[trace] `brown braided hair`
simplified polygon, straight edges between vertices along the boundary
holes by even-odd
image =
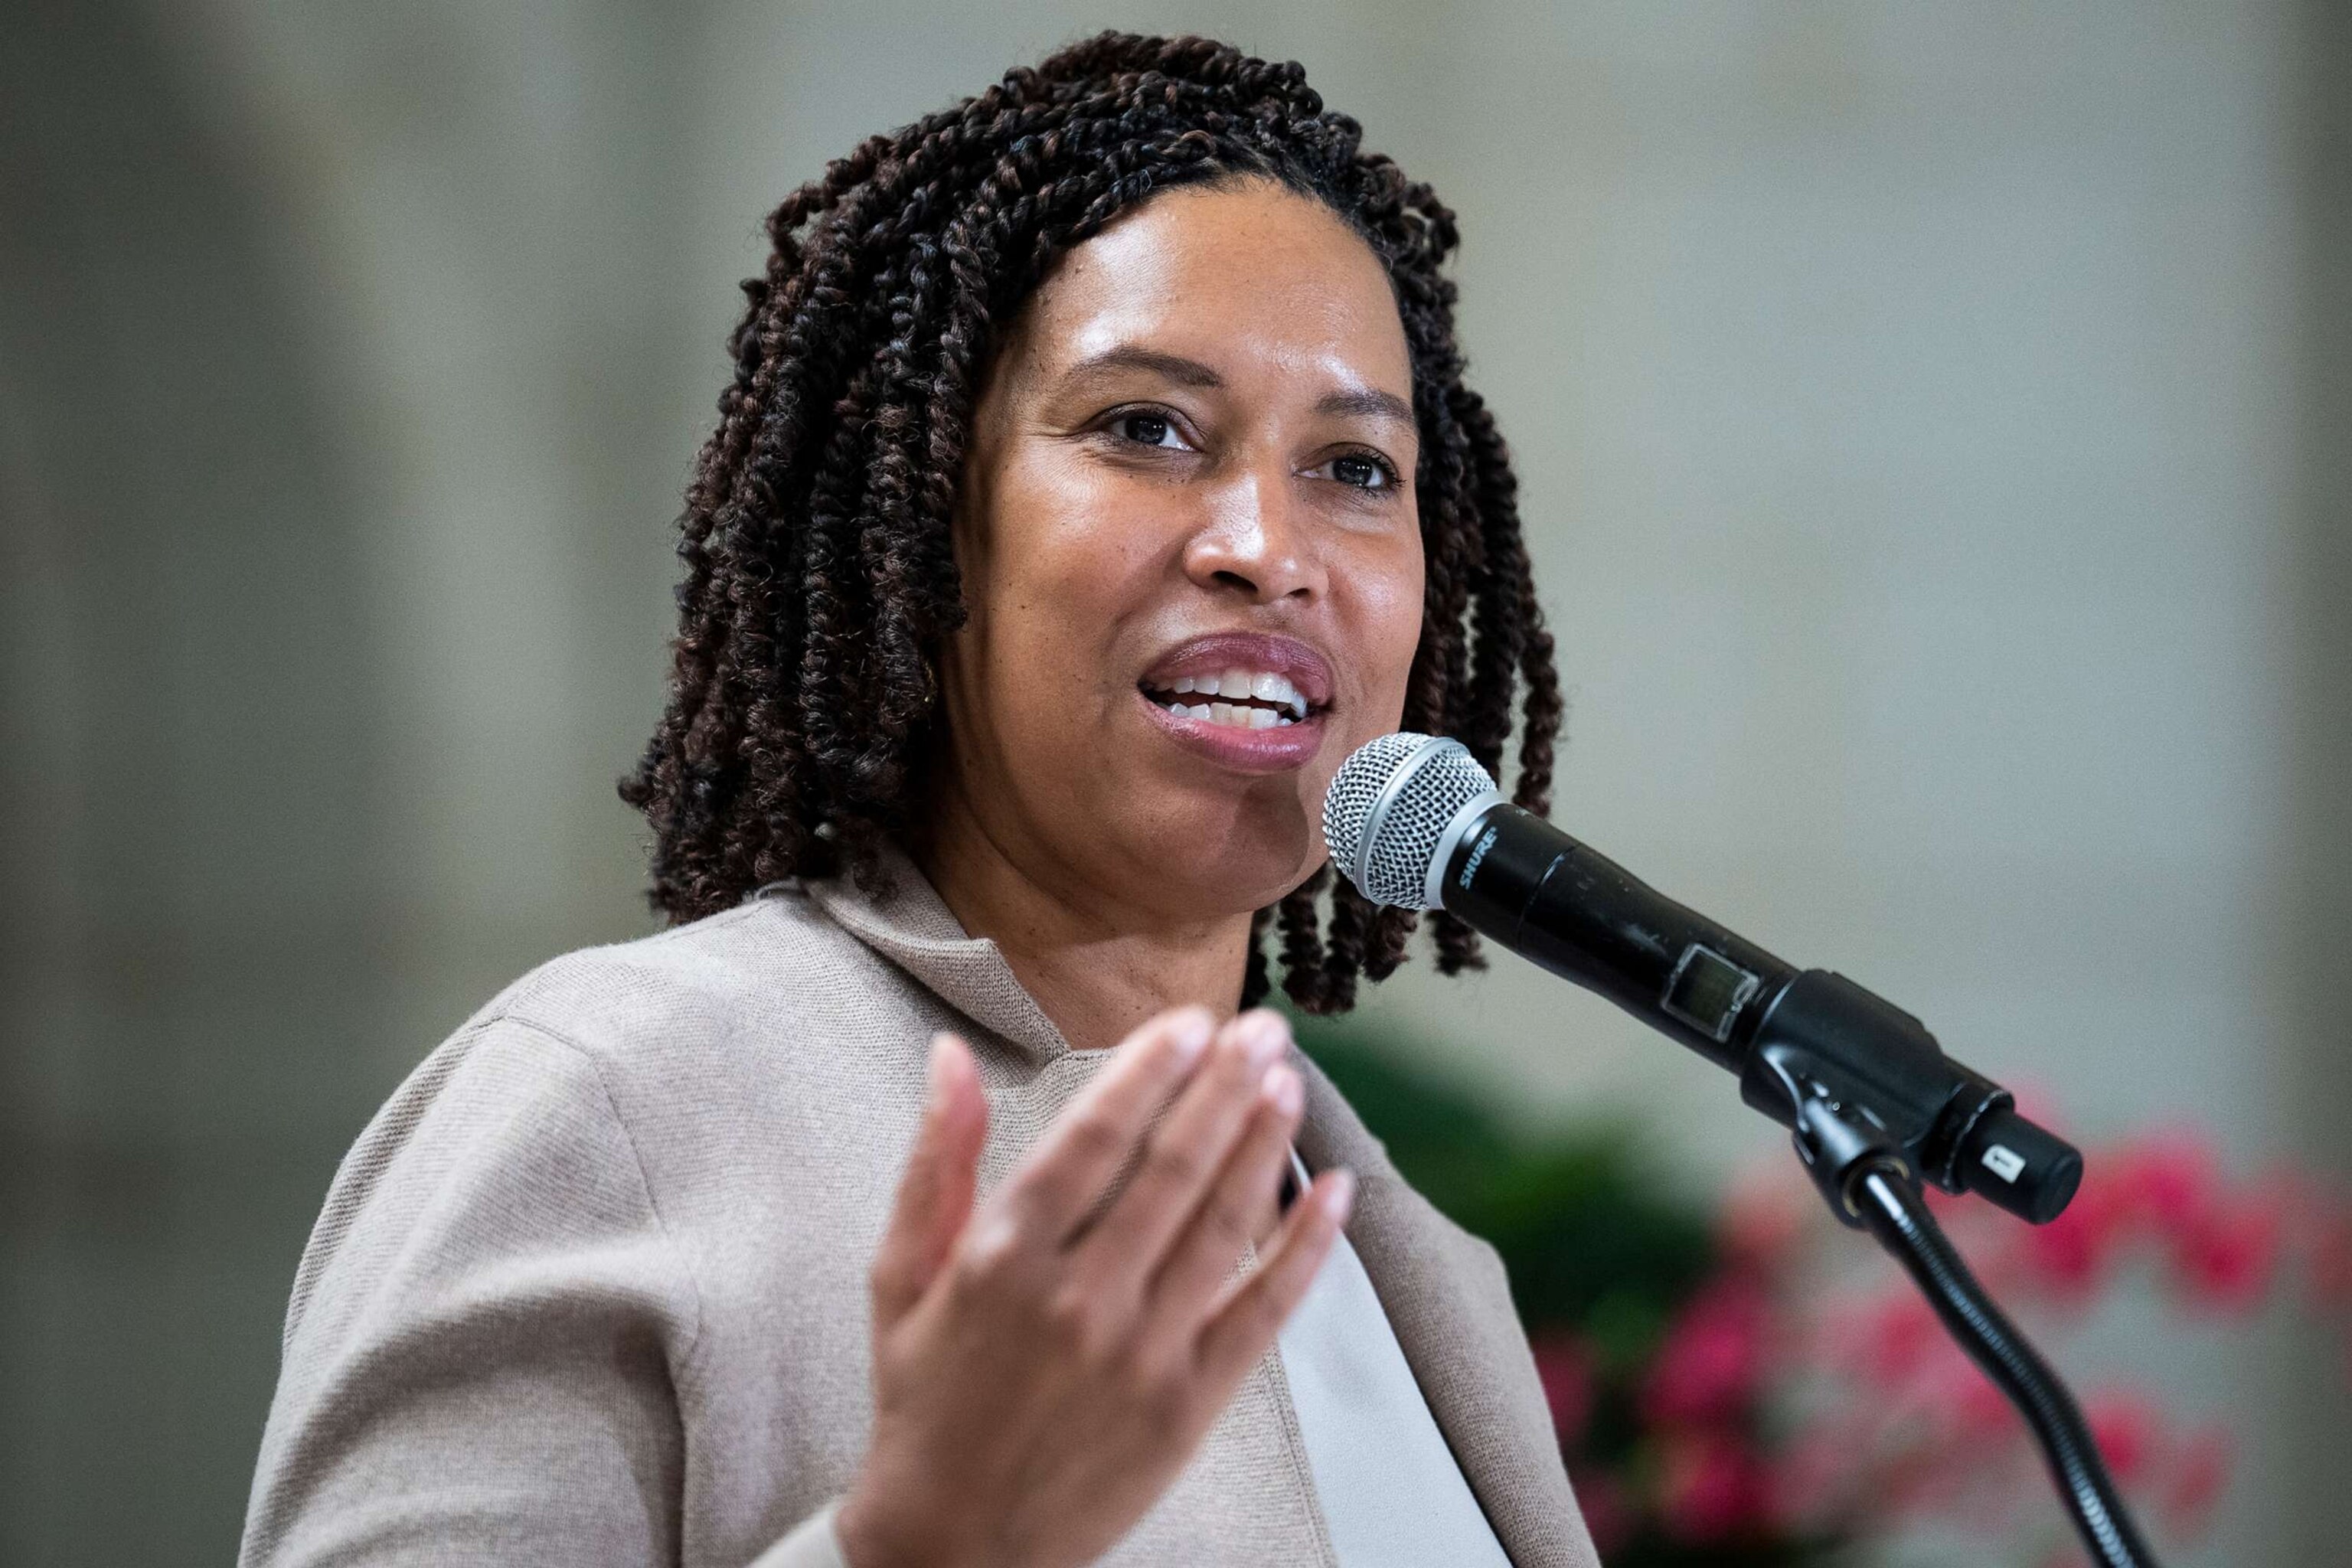
[[[1105,32],[891,134],[875,136],[786,198],[767,221],[773,249],[730,344],[735,371],[686,495],[673,685],[660,725],[619,793],[653,827],[651,903],[676,923],[717,912],[778,878],[873,873],[877,839],[903,832],[921,805],[936,694],[929,659],[964,618],[949,527],[974,401],[992,342],[1059,256],[1156,192],[1182,185],[1271,179],[1325,204],[1365,239],[1391,278],[1409,350],[1422,450],[1416,479],[1426,567],[1423,623],[1402,715],[1406,728],[1456,737],[1499,777],[1519,680],[1526,686],[1514,799],[1546,811],[1562,705],[1517,515],[1507,447],[1481,398],[1465,385],[1452,316],[1457,290],[1439,269],[1458,241],[1454,213],[1384,156],[1361,151],[1359,122],[1326,110],[1297,63],[1268,63],[1204,37],[1158,38]],[[1254,920],[1243,1003],[1270,991],[1267,931],[1278,927],[1284,991],[1313,1014],[1351,1007],[1359,976],[1383,979],[1401,963],[1416,916],[1372,906],[1327,868]],[[1433,921],[1443,972],[1481,965],[1475,932],[1442,912]]]

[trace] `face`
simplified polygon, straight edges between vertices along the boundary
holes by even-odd
[[[1423,563],[1412,478],[1418,453],[1407,345],[1383,268],[1365,244],[1318,203],[1266,183],[1162,193],[1066,255],[1031,299],[994,359],[975,413],[954,541],[971,616],[941,662],[948,753],[943,785],[994,846],[1033,876],[1166,916],[1212,918],[1270,904],[1321,865],[1320,799],[1339,762],[1360,743],[1397,728],[1422,622]]]

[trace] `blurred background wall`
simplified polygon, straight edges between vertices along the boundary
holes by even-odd
[[[2347,1163],[2352,624],[2346,487],[2351,49],[2341,6],[2286,4],[542,4],[7,0],[0,34],[0,1562],[217,1563],[233,1553],[295,1259],[340,1152],[415,1060],[500,984],[548,954],[644,931],[638,823],[612,795],[658,710],[677,497],[714,402],[761,213],[826,159],[1096,26],[1204,30],[1289,58],[1461,213],[1466,346],[1513,442],[1573,708],[1558,815],[1652,879],[1797,959],[1831,963],[1918,1010],[1964,1059],[2043,1089],[2086,1133],[2193,1121],[2241,1152]],[[1402,977],[1377,1004],[1538,1120],[1611,1106],[1648,1117],[1699,1182],[1772,1156],[1778,1139],[1713,1072],[1507,960],[1466,987]],[[2158,1375],[2240,1415],[2252,1445],[2210,1562],[2342,1562],[2344,1388],[2318,1348],[2280,1331],[2250,1343],[2168,1341]],[[2094,1348],[2126,1363],[2152,1352],[2122,1330]]]

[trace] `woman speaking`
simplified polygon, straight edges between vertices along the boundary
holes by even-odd
[[[1593,1561],[1498,1260],[1413,1194],[1262,999],[1276,970],[1297,1006],[1329,1013],[1402,962],[1412,921],[1328,876],[1317,814],[1339,761],[1400,726],[1457,737],[1497,772],[1519,708],[1517,800],[1543,810],[1559,708],[1501,437],[1463,374],[1452,321],[1454,218],[1283,66],[1209,41],[1102,35],[835,163],[781,205],[683,518],[681,618],[668,709],[623,795],[649,819],[661,935],[562,957],[516,982],[429,1056],[379,1113],[340,1169],[298,1272],[243,1546],[246,1564],[1176,1565],[1578,1565]],[[1476,963],[1472,933],[1436,918],[1441,968]]]

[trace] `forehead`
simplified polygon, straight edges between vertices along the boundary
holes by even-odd
[[[1121,344],[1141,343],[1201,360],[1230,374],[1320,370],[1410,397],[1410,361],[1386,269],[1363,239],[1320,203],[1272,183],[1255,180],[1230,186],[1181,188],[1159,195],[1066,253],[1024,310],[1020,353],[1033,373],[1047,374]]]

